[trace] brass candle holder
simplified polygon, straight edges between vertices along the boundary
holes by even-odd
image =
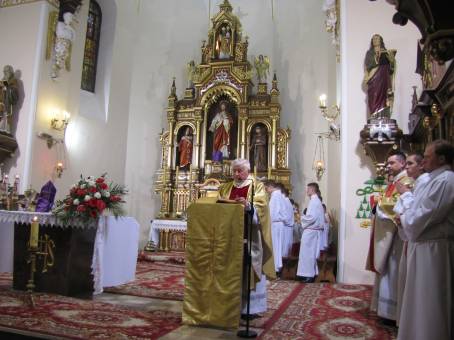
[[[26,286],[27,298],[27,303],[31,308],[35,307],[34,291],[36,287],[35,282],[35,274],[37,270],[37,263],[38,257],[41,257],[43,262],[43,267],[41,273],[45,273],[53,266],[55,261],[54,254],[55,244],[53,240],[46,234],[39,239],[39,224],[38,219],[35,215],[31,224],[30,231],[30,238],[28,244],[29,259],[27,261],[30,266],[30,276]]]

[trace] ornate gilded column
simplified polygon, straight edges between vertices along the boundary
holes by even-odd
[[[271,158],[271,168],[274,169],[276,168],[276,149],[277,145],[276,141],[277,129],[277,118],[278,117],[274,116],[272,118],[272,129],[271,148],[272,153]]]
[[[175,77],[173,80],[170,93],[168,97],[168,103],[167,116],[169,127],[168,153],[167,167],[171,169],[172,167],[173,154],[174,138],[174,127],[176,119],[175,117],[176,113],[177,103],[178,99],[176,95]]]
[[[193,165],[195,165],[195,168],[199,168],[200,161],[200,155],[202,154],[201,149],[202,144],[201,142],[202,130],[201,132],[202,115],[202,111],[201,109],[197,109],[194,113],[195,119],[196,131],[196,135],[194,152],[194,156],[195,162],[194,160]]]
[[[247,158],[246,148],[247,144],[246,140],[247,136],[246,128],[248,116],[247,108],[243,107],[240,107],[239,110],[240,132],[239,130],[240,136],[240,146],[239,144],[240,151],[240,155],[239,153],[240,158]]]

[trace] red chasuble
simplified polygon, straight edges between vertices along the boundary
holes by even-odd
[[[248,191],[250,185],[245,186],[240,188],[236,188],[235,186],[232,187],[229,199],[233,200],[241,197],[247,199]]]

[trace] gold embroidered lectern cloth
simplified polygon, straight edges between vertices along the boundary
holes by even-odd
[[[183,323],[190,325],[203,325],[233,329],[239,327],[243,257],[243,241],[244,215],[243,206],[238,204],[227,204],[215,203],[216,199],[206,198],[193,203],[188,209],[188,219],[186,255],[185,289],[183,307]]]

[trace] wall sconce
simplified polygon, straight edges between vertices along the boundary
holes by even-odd
[[[52,135],[44,132],[41,132],[37,134],[38,137],[45,140],[47,145],[49,149],[51,148],[55,145],[59,143],[64,143],[64,140],[60,138],[56,138]]]
[[[63,164],[61,161],[58,161],[56,167],[56,173],[58,178],[61,178],[62,174],[64,169]]]
[[[320,181],[326,169],[325,167],[324,152],[323,137],[320,133],[317,137],[313,160],[313,167],[312,167],[315,172],[317,180]]]
[[[67,126],[69,122],[70,117],[70,113],[66,111],[62,111],[61,113],[57,113],[53,119],[52,117],[51,124],[51,128],[60,131],[65,131]]]
[[[329,139],[340,141],[340,128],[336,121],[340,113],[340,109],[338,105],[334,105],[330,107],[327,107],[326,102],[327,98],[326,94],[322,94],[319,98],[319,107],[321,111],[322,116],[329,122],[329,132],[323,134]]]

